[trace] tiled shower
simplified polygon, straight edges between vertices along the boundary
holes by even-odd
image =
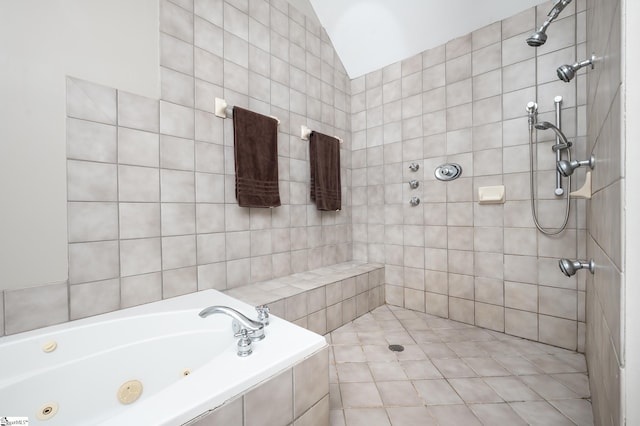
[[[620,373],[625,364],[621,309],[624,263],[624,229],[620,211],[624,202],[624,144],[621,130],[623,90],[620,66],[622,1],[574,0],[555,23],[547,44],[534,50],[523,42],[553,3],[547,2],[435,48],[350,81],[324,29],[283,0],[164,1],[160,1],[160,99],[152,99],[71,76],[67,80],[67,135],[69,282],[0,292],[0,335],[10,334],[210,288],[228,289],[354,259],[385,264],[386,303],[586,353],[596,424],[621,424]],[[592,201],[574,200],[568,229],[558,237],[546,237],[535,230],[529,208],[526,102],[538,101],[541,120],[553,121],[553,97],[563,95],[563,131],[575,144],[575,157],[597,156]],[[279,118],[279,166],[282,207],[267,210],[236,207],[233,184],[233,133],[231,122],[213,116],[213,97]],[[308,145],[298,137],[301,124],[343,138],[342,157],[343,211],[319,214],[308,198]],[[543,224],[558,224],[564,205],[553,197],[554,161],[551,151],[553,133],[537,131],[539,213]],[[556,80],[555,67],[587,57],[593,52],[609,59],[593,70],[583,71],[569,84]],[[567,279],[557,269],[557,258],[593,258],[602,268],[593,276],[583,273]],[[478,205],[477,188],[491,185],[506,185],[506,204]],[[463,165],[462,178],[446,183],[434,180],[433,169],[446,161]],[[584,170],[577,170],[574,187],[582,186]],[[408,204],[412,195],[422,198],[418,207]],[[410,178],[421,182],[416,190],[408,186]],[[412,161],[421,166],[415,173],[408,166]]]
[[[585,201],[573,201],[569,228],[557,236],[547,237],[536,230],[530,211],[528,130],[525,106],[530,100],[539,103],[540,120],[553,121],[554,96],[562,95],[562,129],[569,138],[576,141],[574,155],[583,158],[586,147],[586,82],[583,75],[566,84],[554,75],[557,65],[585,56],[585,2],[575,2],[555,24],[554,34],[544,46],[534,49],[523,43],[531,31],[546,15],[546,4],[519,14],[352,81],[352,197],[354,258],[386,263],[387,301],[396,305],[575,350],[584,350],[585,326],[585,276],[567,278],[557,272],[557,258],[585,255]],[[554,200],[555,158],[551,150],[553,133],[538,131],[537,160],[537,181],[539,220],[547,227],[559,226],[564,215],[565,199]],[[505,185],[505,204],[478,205],[477,187]],[[461,177],[448,183],[435,180],[434,171],[440,163],[459,163],[463,170]],[[413,195],[421,197],[420,205],[413,207],[407,202]],[[412,190],[406,182],[416,178],[423,184]],[[413,173],[407,166],[415,161],[421,168]],[[572,180],[582,185],[584,174]]]

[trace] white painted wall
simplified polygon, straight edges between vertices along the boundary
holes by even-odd
[[[640,331],[637,326],[640,322],[640,271],[640,213],[640,169],[638,165],[640,161],[640,123],[637,118],[640,117],[640,82],[637,77],[637,73],[640,68],[640,51],[637,46],[640,39],[640,28],[637,24],[640,20],[640,3],[636,0],[625,0],[621,2],[623,33],[622,43],[623,55],[622,72],[625,89],[624,120],[625,149],[626,153],[625,172],[625,231],[624,277],[625,289],[623,301],[625,353],[625,368],[621,377],[622,389],[622,404],[626,425],[640,425],[640,352]]]
[[[544,2],[544,0],[408,0],[310,0],[317,15],[325,27],[350,77],[355,78],[433,47],[435,47],[487,25],[511,16],[528,8]]]
[[[65,97],[65,74],[155,98],[159,96],[159,63],[158,0],[1,0],[0,6],[0,289],[14,289],[67,280]]]

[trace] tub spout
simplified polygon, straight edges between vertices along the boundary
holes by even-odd
[[[218,305],[205,308],[199,314],[200,317],[205,318],[210,315],[215,314],[224,314],[231,317],[233,320],[232,325],[234,334],[241,334],[242,330],[246,330],[251,340],[256,341],[261,340],[265,337],[264,332],[264,324],[249,318],[240,312],[230,307],[224,306],[216,306]]]

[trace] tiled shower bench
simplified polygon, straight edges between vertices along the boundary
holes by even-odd
[[[350,261],[266,281],[246,285],[225,291],[226,294],[252,305],[268,305],[271,313],[319,334],[323,335],[384,304],[384,264]]]
[[[271,313],[322,335],[327,333],[384,304],[384,265],[351,261],[262,282],[254,283],[228,290],[224,292],[251,305],[268,305]],[[281,425],[305,426],[318,425],[329,425],[329,348],[325,348],[213,410],[189,422],[189,426],[236,425],[240,426]]]

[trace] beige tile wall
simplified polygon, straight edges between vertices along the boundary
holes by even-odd
[[[529,163],[526,103],[534,99],[539,105],[539,120],[554,121],[554,96],[563,95],[562,129],[575,144],[574,158],[586,156],[586,83],[583,72],[569,84],[557,80],[555,69],[563,63],[571,63],[585,55],[586,1],[573,1],[551,27],[547,44],[534,50],[524,43],[530,32],[541,23],[552,5],[550,1],[430,50],[351,81],[352,138],[352,202],[354,259],[385,263],[387,302],[559,346],[584,351],[585,277],[581,271],[576,278],[566,278],[558,271],[557,258],[585,256],[585,203],[573,202],[568,229],[557,237],[548,237],[536,231],[529,208]],[[539,218],[546,227],[557,226],[564,215],[564,203],[553,196],[555,160],[551,150],[553,133],[540,131],[537,135],[537,182]],[[477,187],[502,184],[507,188],[505,205],[478,205]],[[458,162],[464,173],[455,181],[445,183],[435,180],[434,168],[445,162]],[[421,197],[421,204],[412,208],[408,202],[412,195]],[[573,183],[575,189],[585,180],[581,169]],[[418,189],[409,189],[409,179],[421,181]],[[421,166],[418,172],[410,172],[408,165],[414,162]]]
[[[586,310],[587,320],[586,351],[595,425],[622,425],[624,421],[621,405],[621,376],[625,361],[625,351],[622,337],[624,328],[621,312],[624,308],[624,298],[622,289],[624,261],[622,251],[625,238],[623,230],[624,199],[623,188],[625,183],[624,160],[625,142],[621,127],[625,117],[621,106],[624,96],[624,87],[621,80],[621,24],[622,8],[620,0],[602,1],[588,0],[587,5],[587,52],[594,52],[599,59],[594,70],[590,70],[587,75],[588,135],[588,151],[596,156],[597,165],[593,175],[593,197],[587,208],[587,258],[593,258],[597,266],[595,274],[587,278]]]
[[[221,1],[213,2],[160,0],[160,53],[161,97],[158,101],[74,78],[67,80],[69,284],[6,292],[5,327],[8,334],[209,288],[225,289],[351,260],[350,191],[350,110],[348,77],[325,31],[283,0]],[[232,121],[214,117],[214,97],[224,97],[229,103],[279,118],[278,161],[282,206],[274,209],[239,208],[235,201]],[[345,139],[341,150],[344,210],[337,212],[318,212],[308,196],[308,144],[299,138],[301,125]]]
[[[326,348],[313,355],[274,377],[258,385],[241,396],[188,423],[192,426],[225,425],[238,425],[251,426],[292,424],[297,426],[310,425],[329,425],[329,352]]]

